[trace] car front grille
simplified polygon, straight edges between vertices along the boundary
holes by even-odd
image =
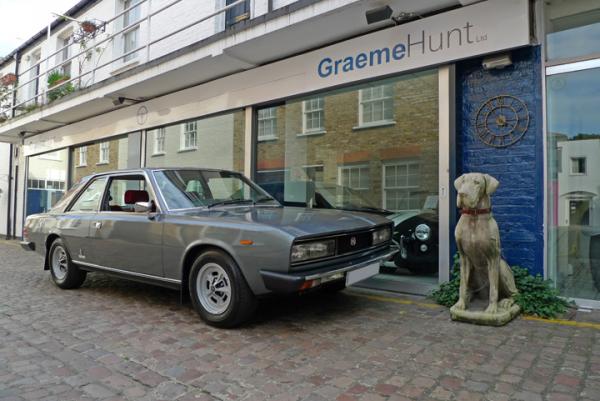
[[[368,232],[352,233],[341,236],[337,238],[336,245],[337,254],[341,255],[355,252],[372,247],[372,239],[373,235],[371,231]]]

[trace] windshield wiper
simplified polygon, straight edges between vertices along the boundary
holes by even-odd
[[[207,208],[212,208],[212,207],[225,205],[243,203],[254,203],[254,201],[250,199],[229,199],[231,200],[226,200],[215,202],[211,204],[207,205]]]

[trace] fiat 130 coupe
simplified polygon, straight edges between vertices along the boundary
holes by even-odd
[[[196,311],[209,324],[221,327],[232,327],[247,321],[253,314],[259,297],[273,293],[296,293],[316,289],[338,290],[379,273],[380,262],[393,256],[391,246],[392,222],[382,216],[367,213],[293,207],[285,207],[258,186],[239,173],[221,170],[184,168],[161,168],[120,171],[91,175],[77,184],[48,212],[27,217],[21,246],[40,253],[45,259],[44,266],[58,287],[71,290],[82,285],[88,272],[100,272],[180,290],[183,299],[190,298]]]

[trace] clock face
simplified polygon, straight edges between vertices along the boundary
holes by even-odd
[[[522,138],[528,128],[530,116],[527,107],[524,102],[514,96],[506,95],[500,95],[489,99],[483,103],[477,112],[476,121],[475,123],[478,137],[482,142],[490,146],[497,147],[506,147],[512,145]]]

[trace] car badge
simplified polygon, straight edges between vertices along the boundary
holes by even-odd
[[[350,245],[353,247],[356,246],[357,242],[357,241],[356,237],[351,237],[350,241]]]

